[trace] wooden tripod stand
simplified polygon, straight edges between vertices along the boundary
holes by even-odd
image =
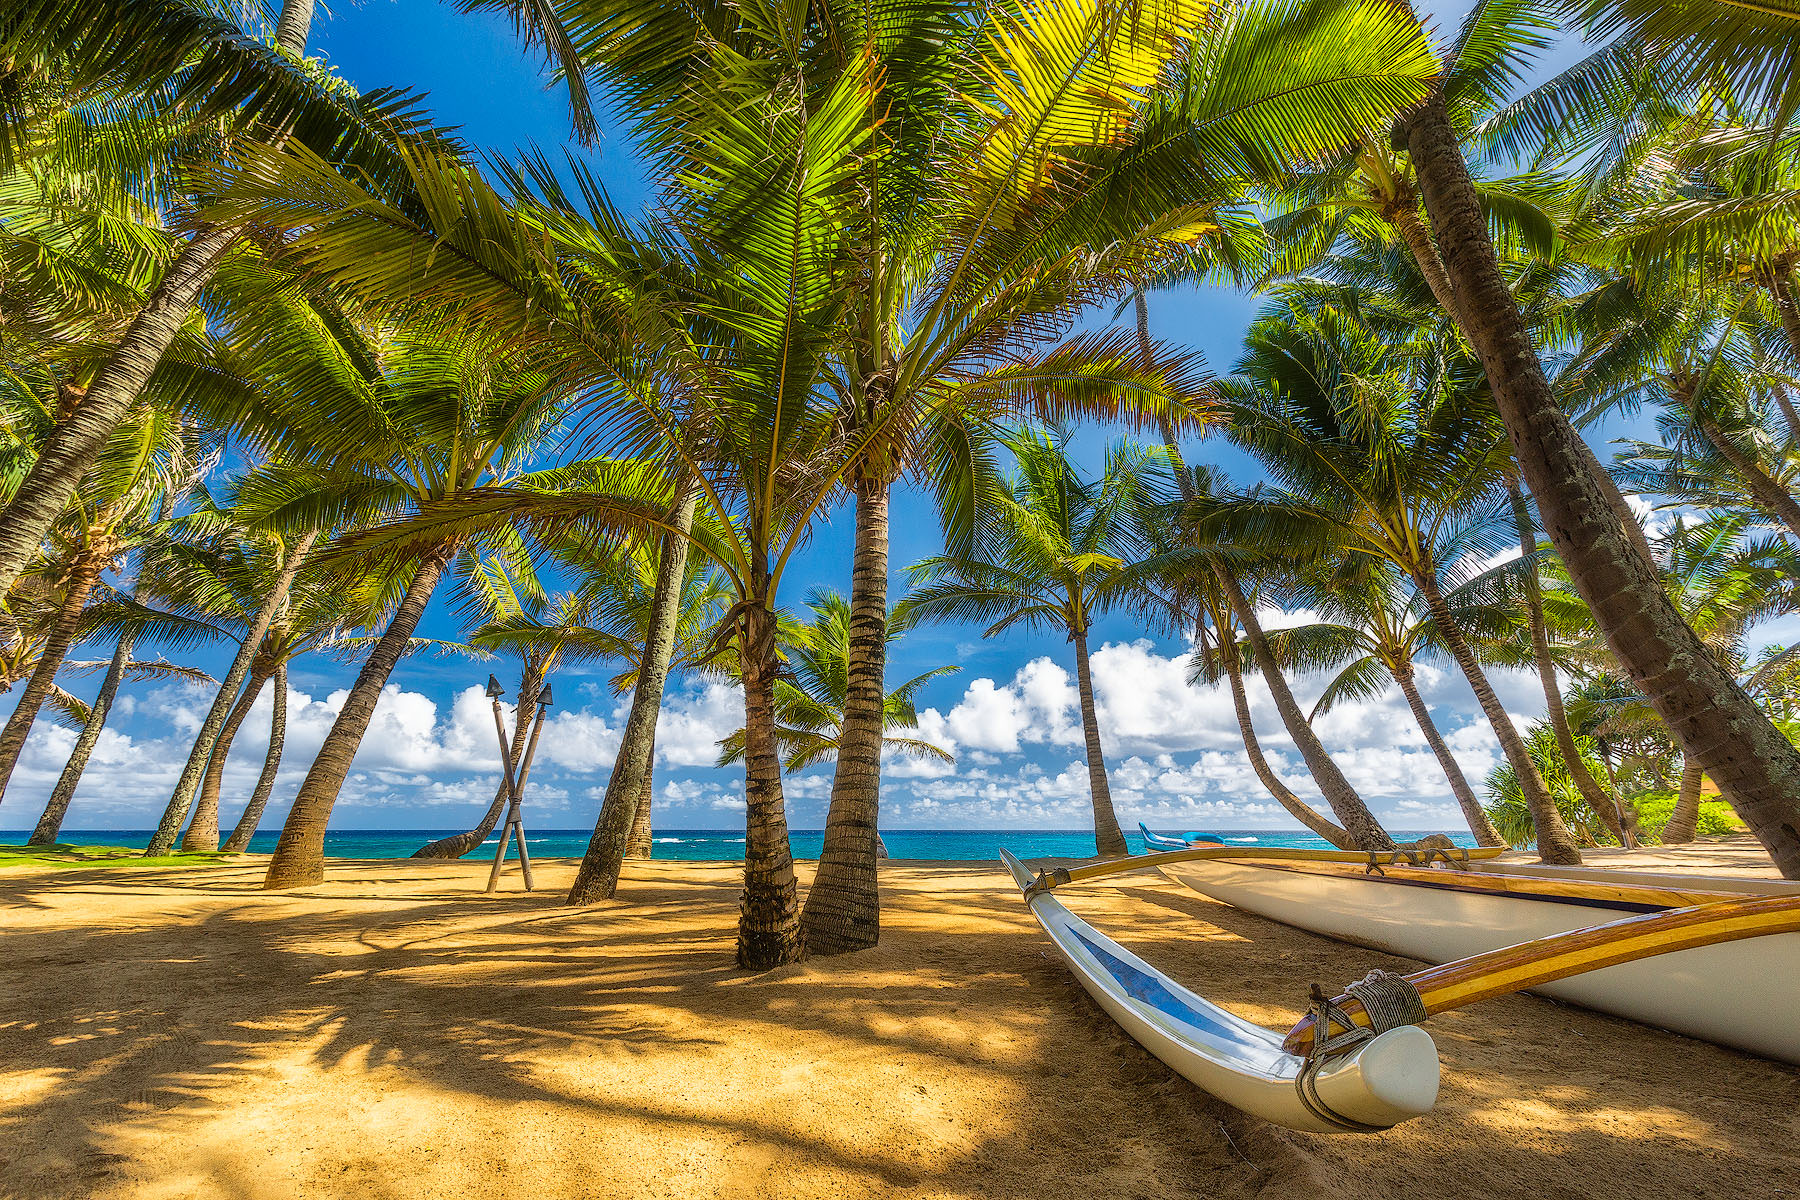
[[[519,713],[516,719],[532,721],[531,732],[520,763],[515,766],[500,704],[504,692],[497,679],[491,674],[486,693],[491,700],[500,745],[508,803],[495,856],[485,890],[487,894],[495,893],[502,872],[509,838],[515,838],[525,887],[528,892],[534,889],[534,881],[522,818],[522,798],[545,715],[553,700],[548,683],[538,693],[535,713]]]

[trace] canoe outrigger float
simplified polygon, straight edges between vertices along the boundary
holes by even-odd
[[[1011,854],[1001,851],[1031,910],[1085,989],[1123,1028],[1167,1065],[1205,1090],[1254,1115],[1308,1132],[1366,1132],[1384,1129],[1431,1110],[1438,1088],[1436,1044],[1418,1025],[1430,1015],[1521,990],[1536,990],[1592,972],[1604,974],[1655,956],[1658,963],[1759,938],[1736,948],[1740,971],[1712,977],[1688,999],[1685,1011],[1705,1008],[1727,995],[1730,1004],[1759,1013],[1758,1031],[1731,1042],[1775,1057],[1800,1030],[1800,888],[1721,893],[1670,892],[1661,907],[1487,951],[1402,976],[1378,971],[1329,998],[1314,984],[1309,1015],[1285,1035],[1246,1022],[1175,982],[1074,915],[1052,893],[1057,887],[1132,870],[1217,862],[1287,867],[1303,878],[1315,868],[1330,878],[1356,868],[1380,879],[1429,870],[1434,858],[1467,870],[1499,854],[1501,850],[1417,849],[1373,853],[1276,848],[1198,847],[1033,874]],[[1333,914],[1314,908],[1290,923],[1330,936]]]

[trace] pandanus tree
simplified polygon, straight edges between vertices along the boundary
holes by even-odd
[[[1702,763],[1786,875],[1800,877],[1800,754],[1720,665],[1682,619],[1623,524],[1620,492],[1558,403],[1519,305],[1508,287],[1442,87],[1395,122],[1395,137],[1406,146],[1450,290],[1455,320],[1481,361],[1522,475],[1537,502],[1545,530],[1618,657],[1692,757]],[[1640,0],[1588,0],[1572,5],[1594,37],[1654,47],[1682,78],[1716,81],[1775,110],[1784,125],[1800,97],[1794,70],[1796,16],[1781,4],[1748,8],[1708,2],[1676,6]],[[1549,105],[1540,110],[1540,128],[1554,128],[1569,110]]]
[[[840,752],[848,691],[852,613],[849,601],[838,592],[817,589],[806,597],[808,620],[784,619],[778,634],[787,672],[777,680],[775,700],[778,739],[786,771],[799,771],[833,758]],[[936,744],[916,736],[918,716],[916,694],[926,683],[959,671],[959,666],[946,665],[918,674],[886,692],[883,712],[884,752],[954,765],[954,755]],[[739,729],[721,743],[720,765],[742,761],[745,742],[744,731]],[[890,614],[885,624],[887,641],[890,646],[907,632],[904,614]]]
[[[1439,337],[1433,325],[1411,325],[1403,312],[1364,313],[1357,302],[1342,304],[1334,289],[1301,288],[1276,301],[1251,327],[1237,377],[1224,387],[1232,417],[1230,432],[1279,481],[1281,492],[1241,505],[1243,524],[1265,546],[1316,546],[1327,552],[1359,555],[1401,571],[1415,584],[1447,652],[1460,666],[1540,822],[1536,840],[1540,856],[1550,862],[1579,862],[1580,856],[1546,790],[1534,784],[1536,766],[1446,600],[1447,580],[1475,574],[1480,560],[1516,537],[1499,510],[1500,479],[1507,467],[1502,436],[1472,365]]]
[[[1507,843],[1494,827],[1439,730],[1417,683],[1417,660],[1442,652],[1435,636],[1436,623],[1416,586],[1390,563],[1351,555],[1332,568],[1302,578],[1296,590],[1321,620],[1280,630],[1271,639],[1279,659],[1293,670],[1331,673],[1308,718],[1316,719],[1343,701],[1371,700],[1385,693],[1390,683],[1398,686],[1427,744],[1439,764],[1469,828],[1480,846],[1503,846]],[[1494,609],[1461,605],[1454,592],[1447,602],[1460,629],[1494,621]]]
[[[988,622],[983,636],[995,636],[1013,628],[1062,634],[1073,646],[1081,727],[1089,779],[1096,847],[1100,856],[1117,857],[1129,852],[1112,806],[1090,663],[1089,635],[1095,618],[1122,603],[1130,580],[1123,567],[1140,551],[1135,535],[1141,510],[1170,498],[1157,493],[1157,475],[1167,478],[1163,451],[1123,443],[1110,448],[1100,477],[1084,479],[1060,443],[1044,432],[1020,432],[1005,439],[1017,467],[1006,497],[997,503],[993,527],[969,554],[929,557],[909,569],[915,586],[899,608],[906,620],[947,619]]]

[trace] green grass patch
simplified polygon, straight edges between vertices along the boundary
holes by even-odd
[[[237,857],[216,852],[181,852],[150,858],[143,857],[141,850],[130,847],[57,843],[49,846],[0,845],[0,868],[32,866],[65,867],[73,868],[133,866],[144,867],[199,866],[214,864]]]

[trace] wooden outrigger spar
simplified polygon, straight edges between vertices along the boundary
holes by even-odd
[[[1800,946],[1800,894],[1724,895],[1701,890],[1686,907],[1665,907],[1601,924],[1569,929],[1401,976],[1377,972],[1330,1000],[1314,986],[1312,1013],[1284,1036],[1244,1021],[1173,981],[1069,912],[1051,892],[1058,887],[1133,870],[1239,860],[1292,869],[1307,863],[1327,873],[1360,864],[1368,871],[1414,873],[1424,866],[1425,851],[1358,852],[1202,847],[1046,871],[1034,877],[1012,854],[1001,853],[1037,919],[1084,988],[1140,1043],[1188,1080],[1244,1110],[1292,1128],[1316,1132],[1376,1131],[1430,1110],[1437,1092],[1436,1046],[1417,1024],[1430,1015],[1494,997],[1639,963],[1653,971],[1659,956],[1743,950],[1745,964],[1774,961],[1774,968],[1715,977],[1699,1003],[1751,989],[1749,1006],[1762,996],[1780,1027],[1800,988],[1800,972],[1788,967],[1791,950]],[[1465,870],[1502,852],[1477,850],[1430,851]],[[1780,1050],[1797,1031],[1778,1028],[1768,1045]],[[1782,948],[1774,956],[1754,952],[1764,946]],[[1322,1044],[1315,1034],[1322,1024],[1330,1029]]]

